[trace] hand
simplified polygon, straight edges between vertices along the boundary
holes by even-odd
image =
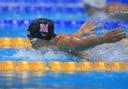
[[[122,40],[122,39],[127,37],[125,33],[124,33],[122,29],[116,28],[115,30],[107,32],[104,36],[105,37],[103,37],[105,42],[111,43],[116,42]]]
[[[82,37],[82,35],[91,34],[95,34],[95,31],[94,31],[99,25],[94,21],[91,20],[83,24],[80,28],[78,32]]]

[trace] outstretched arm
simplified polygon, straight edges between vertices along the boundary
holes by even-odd
[[[108,32],[103,36],[101,37],[87,38],[89,39],[84,38],[86,39],[74,38],[70,37],[72,36],[64,36],[58,41],[57,46],[64,50],[80,51],[82,51],[88,48],[90,48],[100,44],[107,43],[111,43],[119,41],[124,38],[126,38],[126,34],[122,32],[124,31],[120,29],[115,29],[115,30]]]

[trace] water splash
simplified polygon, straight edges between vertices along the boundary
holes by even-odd
[[[93,59],[93,61],[101,61],[108,62],[119,61],[124,62],[128,61],[128,53],[127,49],[128,51],[128,46],[125,45],[121,42],[116,42],[118,43],[106,44],[108,43],[101,45],[95,47],[95,48],[87,50],[87,51]]]
[[[44,62],[53,61],[77,61],[81,60],[79,59],[78,58],[67,53],[59,50],[58,48],[53,46],[48,46],[50,47],[43,47],[38,50],[32,49],[21,49],[15,54],[11,56],[12,59],[16,59],[18,61],[24,60],[31,61],[46,61]]]

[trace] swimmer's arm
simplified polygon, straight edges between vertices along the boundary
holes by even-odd
[[[100,37],[89,38],[87,39],[88,38],[83,39],[77,38],[73,38],[69,36],[65,36],[60,39],[62,40],[59,40],[57,44],[58,44],[59,47],[65,50],[69,50],[69,49],[73,51],[82,51],[88,48],[91,48],[96,46],[97,45],[105,43],[111,43],[119,41],[124,38],[126,38],[126,33],[125,35],[121,29],[117,29],[106,33],[104,36]]]
[[[64,37],[58,41],[57,45],[60,49],[73,53],[71,52],[76,52],[83,51],[88,48],[91,48],[99,44],[105,43],[104,38],[102,37],[98,37],[86,39],[74,38],[69,37],[71,36],[66,37],[68,36]]]
[[[93,37],[95,38],[83,39],[71,39],[69,45],[71,46],[69,47],[73,49],[71,50],[78,51],[83,51],[89,48],[95,47],[97,45],[101,44],[106,43],[105,38],[103,37]],[[71,44],[72,42],[72,46]]]
[[[57,43],[56,45],[63,50],[69,51],[70,49],[73,53],[79,51],[77,52],[82,51],[83,51],[88,48],[93,47],[96,45],[100,44],[105,43],[104,38],[102,37],[98,37],[86,39],[74,38],[70,37],[72,36],[64,35],[66,36],[61,37]]]

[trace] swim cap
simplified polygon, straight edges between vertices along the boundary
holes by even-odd
[[[40,19],[37,19],[33,21],[32,22],[29,27],[28,29],[27,36],[29,38],[37,38],[45,40],[51,40],[54,36],[55,38],[56,34],[54,34],[54,22],[48,19],[42,18],[38,18]]]

